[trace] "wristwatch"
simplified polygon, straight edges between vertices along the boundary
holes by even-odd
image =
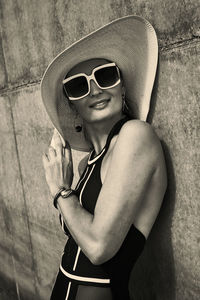
[[[60,196],[63,198],[66,198],[70,196],[74,191],[71,189],[65,189],[60,192]]]
[[[70,189],[72,188],[67,189],[63,187],[59,189],[59,190],[54,197],[53,203],[55,208],[57,209],[57,201],[60,196],[65,199],[69,197],[70,195],[74,193],[74,190]]]

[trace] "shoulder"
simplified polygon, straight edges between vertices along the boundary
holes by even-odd
[[[139,157],[145,156],[149,159],[155,159],[159,157],[162,153],[161,145],[158,137],[153,129],[151,125],[146,122],[139,120],[130,120],[125,123],[121,129],[115,146],[115,151],[119,153],[123,153],[123,155],[136,155]]]
[[[128,120],[122,127],[120,133],[125,133],[130,135],[141,134],[153,134],[154,132],[154,131],[151,125],[148,123],[144,121],[138,120]]]
[[[120,140],[122,140],[127,143],[133,140],[135,145],[145,144],[147,145],[151,144],[151,145],[155,144],[155,145],[160,143],[158,138],[156,134],[151,125],[146,122],[139,120],[131,120],[127,122],[126,122],[121,129],[119,135]]]

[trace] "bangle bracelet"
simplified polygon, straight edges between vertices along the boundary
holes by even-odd
[[[57,201],[60,196],[65,199],[66,198],[70,196],[74,191],[75,190],[70,189],[72,188],[67,189],[63,187],[59,189],[59,190],[54,197],[53,203],[55,208],[57,209]]]
[[[55,195],[53,199],[53,204],[56,209],[57,209],[57,201],[60,196],[62,191],[66,189],[63,187],[62,188],[61,187]]]

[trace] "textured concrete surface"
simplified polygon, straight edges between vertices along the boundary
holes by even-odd
[[[168,169],[168,187],[161,211],[145,250],[133,273],[132,285],[135,295],[135,299],[198,299],[200,294],[199,231],[200,226],[199,217],[199,197],[200,185],[199,181],[200,171],[199,153],[200,145],[200,126],[199,119],[200,115],[199,104],[199,91],[198,87],[200,79],[199,65],[197,63],[197,58],[200,52],[200,43],[191,43],[183,47],[172,49],[161,53],[160,58],[160,66],[158,72],[158,79],[152,100],[152,108],[149,120],[154,127],[162,142]],[[137,286],[134,290],[134,285]]]
[[[200,77],[199,60],[200,44],[199,19],[200,13],[198,1],[192,0],[142,1],[134,0],[99,1],[95,0],[47,1],[26,1],[0,0],[0,156],[0,293],[0,299],[43,300],[48,299],[59,264],[61,254],[66,239],[60,228],[56,212],[52,206],[45,181],[41,158],[42,153],[49,144],[52,133],[52,126],[43,108],[40,96],[39,84],[42,74],[49,62],[56,54],[74,41],[117,17],[129,14],[137,14],[146,17],[155,27],[158,34],[160,51],[160,61],[156,83],[153,94],[149,119],[161,139],[167,163],[169,185],[161,211],[145,249],[132,274],[130,285],[131,294],[138,300],[176,300],[200,299],[199,230],[199,145],[199,87]],[[79,161],[86,153],[74,152],[75,170]]]
[[[1,152],[0,150],[1,164],[1,180],[0,184],[1,188],[1,227],[0,260],[2,283],[2,290],[4,291],[6,299],[18,299],[47,299],[54,281],[58,268],[62,251],[66,242],[66,238],[62,232],[58,221],[57,214],[51,203],[48,189],[45,181],[42,163],[42,154],[45,150],[50,142],[52,136],[53,130],[52,126],[49,121],[41,101],[39,85],[37,85],[15,91],[8,92],[8,96],[0,97],[0,109],[2,116],[0,120]],[[74,152],[75,161],[77,161],[86,154]],[[12,293],[7,294],[10,288]],[[75,162],[75,170],[78,166]]]
[[[4,56],[7,72],[8,82],[15,86],[36,81],[42,74],[49,61],[59,52],[76,40],[114,19],[129,14],[136,14],[144,16],[155,26],[160,42],[162,46],[179,41],[192,38],[193,34],[199,30],[200,8],[197,0],[183,0],[179,1],[169,0],[164,0],[161,5],[160,0],[153,0],[149,1],[143,0],[113,0],[93,1],[89,0],[57,1],[42,0],[42,6],[39,0],[33,1],[19,0],[21,1],[5,0],[1,0],[0,6],[1,14],[1,21]]]
[[[17,294],[21,284],[21,293],[26,288],[35,294],[33,280],[34,276],[32,268],[33,262],[33,257],[30,234],[28,223],[28,217],[26,208],[26,204],[24,200],[23,185],[21,179],[21,174],[18,153],[16,146],[15,131],[13,124],[13,117],[8,96],[0,99],[1,111],[0,125],[1,131],[1,150],[0,154],[1,160],[1,208],[2,220],[1,224],[2,230],[0,264],[1,266],[1,272],[10,280],[15,280]],[[2,244],[2,237],[4,242]]]
[[[5,65],[4,59],[4,55],[2,46],[2,42],[1,31],[0,32],[0,89],[4,88],[6,86],[7,80]]]
[[[200,95],[199,91],[200,73],[199,65],[197,62],[200,52],[200,44],[191,43],[184,47],[166,52],[161,58],[161,74],[160,79],[164,82],[159,84],[157,104],[155,108],[155,115],[153,123],[159,131],[163,128],[161,136],[165,143],[166,157],[171,156],[175,180],[172,186],[175,190],[174,199],[174,214],[172,218],[171,230],[172,234],[172,245],[175,263],[176,283],[176,291],[177,295],[181,295],[180,299],[197,299],[200,294],[200,289],[199,230],[200,226],[199,217],[200,208],[199,199],[200,184],[199,180],[200,174],[200,162],[199,158],[200,140],[200,118],[199,99]],[[163,83],[168,81],[168,85],[163,95]],[[165,106],[165,112],[162,111]]]

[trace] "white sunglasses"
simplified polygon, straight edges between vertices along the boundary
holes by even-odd
[[[88,95],[89,95],[91,89],[90,84],[90,80],[93,80],[100,89],[106,89],[114,87],[120,83],[120,73],[119,69],[115,63],[108,63],[94,68],[92,71],[91,75],[88,75],[84,73],[80,73],[69,77],[63,80],[63,84],[64,90],[69,100],[79,100],[83,98]]]

